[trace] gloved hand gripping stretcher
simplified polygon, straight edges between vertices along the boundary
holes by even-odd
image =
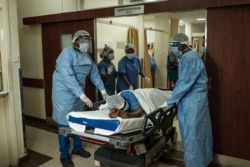
[[[175,105],[162,108],[158,108],[171,94],[171,92],[157,89],[139,89],[134,91],[134,93],[139,101],[145,112],[144,117],[124,119],[118,118],[109,118],[107,109],[81,112],[71,112],[68,116],[69,126],[73,129],[61,129],[59,133],[70,134],[76,134],[82,136],[82,140],[93,143],[106,145],[110,146],[114,149],[123,150],[125,155],[131,154],[142,155],[146,159],[143,164],[148,165],[154,159],[160,158],[156,152],[165,149],[170,138],[174,144],[176,141],[176,134],[175,129],[173,126],[173,121],[177,113],[177,108]],[[98,106],[103,102],[98,102],[94,104],[94,108]]]

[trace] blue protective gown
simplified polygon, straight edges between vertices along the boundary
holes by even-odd
[[[69,47],[64,49],[63,50],[57,59],[56,62],[55,70],[53,74],[52,95],[53,112],[52,117],[59,125],[68,125],[66,118],[66,114],[72,111],[82,111],[84,106],[84,102],[80,99],[80,95],[84,92],[85,88],[86,81],[86,77],[89,76],[93,84],[100,90],[104,90],[104,86],[99,74],[98,69],[96,65],[91,58],[87,53],[82,53],[76,50],[73,45]],[[93,89],[93,94],[95,91]]]
[[[113,95],[115,94],[116,76],[116,70],[115,65],[111,62],[112,61],[108,62],[103,59],[98,63],[99,74],[102,75],[103,75],[107,74],[109,66],[113,66],[113,70],[112,72],[107,79],[103,79],[104,86],[108,95]],[[100,92],[99,91],[99,96],[101,96]]]
[[[141,69],[140,59],[136,56],[132,59],[129,59],[125,56],[121,58],[118,64],[118,70],[117,87],[117,93],[118,93],[124,90],[128,90],[129,88],[126,84],[122,78],[122,75],[125,75],[130,83],[132,84],[134,90],[138,88],[138,76]]]
[[[136,108],[141,106],[138,100],[132,91],[128,90],[126,90],[119,93],[119,95],[125,99],[125,102],[126,100],[129,106],[128,110],[126,110],[126,112],[131,113],[132,111],[133,113]]]
[[[178,102],[178,118],[184,151],[184,159],[186,167],[206,167],[212,160],[212,147],[213,143],[212,136],[212,131],[210,117],[207,94],[208,92],[207,87],[208,83],[208,79],[204,64],[202,60],[199,56],[197,52],[192,50],[182,55],[179,65],[179,77],[173,91],[172,96],[168,99],[167,104],[169,105]]]

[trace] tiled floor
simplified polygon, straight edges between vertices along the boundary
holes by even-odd
[[[19,167],[37,167],[35,166],[44,167],[61,167],[59,156],[58,144],[56,130],[54,129],[48,131],[48,130],[45,125],[41,130],[41,127],[37,128],[30,124],[28,126],[26,123],[26,140],[28,149],[36,153],[46,155],[49,159],[46,160],[46,162],[40,162],[43,164],[38,165],[33,162],[37,162],[33,159],[37,158],[37,156],[33,156],[33,158],[30,154],[30,160],[25,163],[19,165]],[[90,158],[83,158],[73,154],[72,159],[75,164],[75,167],[80,167],[84,166],[89,167],[94,167],[94,160],[93,156],[96,149],[100,147],[100,146],[84,142],[84,148],[90,152],[92,154]],[[173,162],[173,158],[171,164],[176,164],[174,165],[169,165],[165,163],[166,158],[162,158],[165,159],[161,162],[157,162],[149,166],[152,167],[176,167],[178,163],[178,160],[177,163]],[[179,159],[179,167],[183,167],[183,161],[182,163]],[[167,162],[171,162],[171,159],[170,161]]]

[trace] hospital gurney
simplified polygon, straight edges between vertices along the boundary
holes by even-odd
[[[165,108],[159,108],[146,115],[143,119],[142,127],[131,131],[121,132],[121,133],[108,136],[97,134],[94,133],[94,128],[90,127],[87,127],[84,132],[77,131],[73,129],[61,128],[58,132],[65,135],[73,134],[80,135],[82,140],[88,142],[98,144],[103,146],[96,150],[94,154],[95,164],[96,167],[133,167],[144,167],[148,166],[151,162],[156,161],[161,157],[168,147],[168,142],[171,138],[172,143],[175,143],[177,139],[177,134],[175,128],[173,125],[173,121],[177,113],[177,105],[173,105]],[[96,108],[100,103],[94,105]]]

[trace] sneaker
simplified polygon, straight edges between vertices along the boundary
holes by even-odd
[[[90,157],[92,155],[87,151],[86,151],[83,149],[82,149],[78,151],[72,150],[72,154],[75,154],[80,156],[86,158]]]
[[[60,158],[61,163],[63,167],[74,167],[74,164],[70,157],[69,156],[65,158]]]

